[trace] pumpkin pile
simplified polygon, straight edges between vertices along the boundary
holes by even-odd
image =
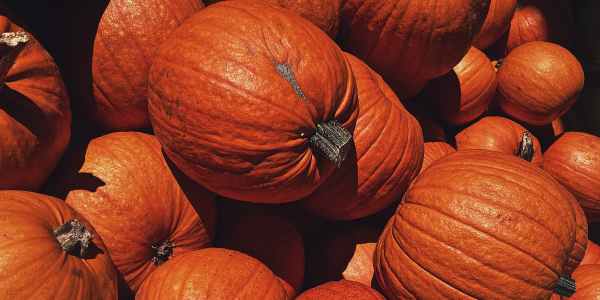
[[[424,299],[600,299],[600,59],[600,7],[595,0],[176,0],[6,0],[0,6],[0,299]]]

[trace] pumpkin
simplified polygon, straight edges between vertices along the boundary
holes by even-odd
[[[497,83],[496,72],[486,55],[475,47],[471,47],[469,51],[457,65],[451,71],[440,77],[431,80],[419,96],[435,114],[437,120],[446,125],[455,126],[463,125],[472,121],[484,113],[494,97]]]
[[[496,116],[490,116],[481,119],[458,133],[455,137],[457,150],[472,149],[484,149],[501,152],[517,156],[520,152],[522,142],[524,133],[527,129],[512,120]],[[535,136],[531,135],[534,153],[531,163],[541,168],[543,165],[543,159],[540,145]]]
[[[268,300],[286,300],[286,293],[276,276],[261,262],[245,254],[231,250],[219,248],[206,248],[175,256],[167,263],[159,267],[141,286],[139,292],[136,296],[136,300],[173,299],[245,299]]]
[[[450,71],[468,51],[473,41],[481,29],[489,10],[490,0],[455,0],[422,1],[398,0],[390,1],[370,0],[348,0],[343,3],[340,32],[350,48],[352,53],[369,65],[372,69],[383,77],[407,83],[420,82],[438,77]]]
[[[421,169],[419,173],[423,172],[425,169],[435,161],[440,158],[451,153],[456,152],[455,148],[448,144],[443,142],[428,142],[424,144],[424,156],[423,163]]]
[[[404,108],[393,92],[382,78],[356,57],[345,54],[352,68],[358,92],[359,113],[354,134],[355,153],[351,151],[344,165],[335,171],[311,194],[300,200],[301,205],[314,214],[334,220],[347,220],[356,219],[376,213],[400,198],[407,188],[409,183],[418,173],[423,158],[423,139],[418,122]]]
[[[600,74],[600,18],[598,17],[600,14],[600,3],[597,1],[586,1],[582,3],[581,8],[576,11],[574,15],[574,32],[573,53],[581,63],[586,75]]]
[[[385,297],[375,290],[366,285],[358,282],[342,279],[341,281],[329,282],[306,291],[297,298],[299,300],[319,300],[323,299],[340,300],[352,299],[373,300],[385,300]]]
[[[364,243],[360,244],[357,244],[355,250],[354,254],[348,264],[346,268],[342,273],[343,278],[347,280],[359,282],[368,286],[371,287],[373,282],[374,277],[373,256],[374,250],[376,246],[376,243]]]
[[[25,191],[2,190],[0,194],[0,247],[2,251],[0,258],[0,277],[2,281],[0,288],[0,298],[5,299],[117,299],[117,277],[116,270],[108,251],[102,239],[91,224],[79,213],[59,199],[53,197]]]
[[[562,274],[567,276],[571,276],[574,270],[579,266],[581,262],[584,258],[586,252],[586,248],[588,244],[588,226],[584,211],[574,197],[570,197],[572,207],[575,214],[577,226],[576,236],[576,240],[574,245],[569,256],[569,259],[563,269]]]
[[[355,83],[350,66],[341,51],[327,35],[311,23],[287,10],[264,2],[240,0],[219,2],[199,12],[184,22],[163,44],[151,68],[149,78],[149,108],[153,128],[166,153],[181,170],[207,188],[225,197],[251,202],[278,203],[295,201],[311,193],[344,159],[351,147],[351,132],[358,114]]]
[[[515,11],[517,0],[492,0],[490,3],[489,11],[482,28],[479,34],[473,42],[473,46],[480,50],[485,50],[497,41],[508,28],[515,13]]]
[[[283,213],[279,208],[262,204],[251,203],[221,198],[219,202],[219,222],[216,245],[218,247],[238,251],[257,259],[268,267],[277,277],[281,282],[286,292],[288,300],[294,299],[301,292],[304,275],[304,264],[305,256],[302,238],[293,223]]]
[[[395,214],[386,227],[377,244],[374,255],[375,277],[388,298],[413,299],[549,299],[576,240],[577,224],[568,191],[542,170],[521,159],[505,153],[486,150],[460,150],[438,159],[418,176],[409,188]]]
[[[573,104],[583,89],[584,75],[581,65],[569,51],[558,45],[546,42],[535,41],[524,44],[515,49],[504,59],[497,72],[498,83],[495,98],[501,109],[513,118],[530,125],[539,126],[550,123],[566,112]]]
[[[37,191],[55,168],[69,143],[71,115],[68,95],[58,68],[51,57],[34,37],[28,34],[5,17],[0,15],[0,45],[2,49],[0,56],[2,62],[0,69],[0,190],[14,189],[19,190]]]
[[[560,297],[564,300],[595,300],[599,298],[600,294],[600,264],[589,264],[587,265],[581,266],[576,269],[572,276],[575,280],[577,285],[577,291],[570,298],[564,297]]]
[[[95,225],[96,230],[102,235],[112,258],[124,282],[119,283],[120,297],[136,292],[144,280],[161,264],[169,260],[171,256],[211,246],[213,242],[216,223],[216,210],[215,195],[187,177],[164,157],[159,143],[155,137],[147,134],[134,132],[116,132],[94,139],[87,145],[78,149],[68,157],[51,180],[49,194],[62,197],[66,196],[66,201]]]
[[[92,73],[94,98],[83,98],[85,110],[89,116],[104,127],[113,130],[125,131],[143,128],[151,126],[150,118],[148,110],[148,73],[159,47],[174,30],[185,20],[205,7],[200,0],[171,1],[167,0],[156,1],[128,0],[111,0],[100,21],[94,43],[92,61]]]
[[[551,175],[571,192],[575,197],[583,209],[587,218],[588,223],[600,221],[600,186],[597,181],[600,181],[600,138],[589,134],[578,132],[566,132],[544,153],[544,171]]]
[[[580,265],[595,264],[600,264],[600,246],[589,240],[588,239],[587,247],[585,251],[585,254],[583,259],[581,260]]]

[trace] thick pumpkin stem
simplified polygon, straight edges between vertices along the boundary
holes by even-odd
[[[351,147],[352,136],[337,120],[333,120],[327,123],[322,123],[317,125],[317,132],[312,136],[308,140],[310,146],[313,151],[322,153],[328,157],[336,166],[340,167]]]
[[[563,296],[569,297],[573,295],[576,291],[576,283],[574,279],[568,276],[561,274],[553,293]]]
[[[2,88],[6,77],[9,71],[13,66],[17,58],[26,45],[30,39],[29,35],[24,31],[18,32],[12,32],[2,33],[0,36],[0,89]]]
[[[529,162],[531,162],[533,158],[534,152],[533,143],[530,132],[529,131],[525,131],[524,133],[523,131],[523,137],[521,142],[518,156]]]
[[[72,219],[53,230],[53,234],[59,242],[63,250],[67,253],[78,257],[84,259],[89,245],[89,241],[93,239],[94,236],[80,220]]]
[[[177,247],[177,245],[173,244],[168,237],[167,239],[157,246],[152,246],[153,249],[155,249],[155,253],[153,259],[152,257],[152,262],[156,265],[161,265],[168,261],[170,256],[175,256],[172,251],[173,248]]]
[[[496,70],[500,67],[504,59],[505,58],[499,58],[497,61],[496,65],[494,66]]]

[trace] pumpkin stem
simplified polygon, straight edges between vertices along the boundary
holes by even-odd
[[[523,4],[519,2],[517,2],[515,8],[516,11],[518,11],[522,10],[523,6]]]
[[[167,239],[157,246],[152,246],[153,249],[155,249],[155,254],[153,258],[152,257],[152,262],[156,265],[161,265],[168,261],[170,256],[175,256],[172,252],[173,247],[174,248],[178,246],[174,244],[173,244],[168,237]]]
[[[576,291],[576,284],[575,279],[572,278],[568,276],[561,274],[559,277],[557,284],[553,292],[554,293],[563,296],[569,297],[573,295]]]
[[[63,250],[69,254],[76,256],[84,260],[89,245],[89,241],[93,239],[94,236],[81,221],[75,219],[71,219],[53,230],[53,234],[59,242]]]
[[[8,32],[0,34],[0,89],[2,88],[5,79],[9,71],[13,66],[17,58],[26,45],[30,39],[29,35],[24,31],[18,32]]]
[[[523,131],[523,137],[521,142],[520,143],[520,147],[518,155],[518,157],[522,158],[527,161],[531,162],[534,154],[533,143],[530,132],[529,131],[525,131],[524,133]]]
[[[310,146],[313,151],[323,153],[336,165],[340,167],[351,147],[352,136],[337,120],[333,120],[327,123],[322,123],[317,125],[317,132],[312,136],[308,140]]]
[[[499,58],[497,61],[496,65],[494,66],[496,70],[500,67],[503,62],[504,58]]]

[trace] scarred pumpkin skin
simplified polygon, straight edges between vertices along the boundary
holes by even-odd
[[[59,70],[52,58],[34,37],[30,35],[30,40],[20,54],[6,76],[0,92],[0,190],[12,189],[17,190],[37,191],[50,175],[68,146],[71,132],[70,126],[71,120],[71,114],[68,95]],[[0,16],[0,33],[9,32],[18,32],[24,30],[9,21],[5,16]]]
[[[125,281],[119,284],[119,295],[135,293],[144,280],[156,269],[159,264],[169,259],[168,255],[157,255],[158,250],[152,247],[160,247],[167,239],[176,246],[167,252],[177,255],[211,246],[213,242],[216,223],[216,206],[214,194],[187,177],[170,162],[166,161],[156,137],[147,134],[135,132],[116,132],[94,139],[85,147],[80,148],[65,161],[51,180],[51,185],[57,187],[47,193],[61,195],[67,194],[66,201],[95,225],[96,229],[103,237],[114,263]]]
[[[583,69],[578,61],[568,50],[558,45],[546,42],[534,41],[522,45],[516,48],[504,59],[497,72],[497,78],[498,82],[496,92],[495,99],[502,110],[513,118],[530,125],[539,126],[550,123],[566,112],[574,103],[583,89],[584,79]]]
[[[600,264],[600,246],[589,240],[588,239],[587,247],[585,253],[584,258],[581,260],[580,265],[595,264]]]
[[[600,264],[589,264],[578,267],[573,274],[572,277],[576,282],[577,290],[575,294],[568,298],[563,296],[561,299],[566,300],[596,300],[600,298]]]
[[[55,299],[59,300],[100,299],[117,299],[117,273],[107,249],[101,237],[84,217],[60,199],[32,192],[0,190],[0,245],[2,249],[0,275],[0,300],[17,299]],[[71,219],[78,219],[94,236],[89,243],[89,247],[84,260],[62,250],[61,245],[53,234],[53,230]]]
[[[485,117],[458,133],[455,137],[457,150],[474,149],[485,149],[515,155],[519,155],[520,144],[523,138],[523,133],[528,130],[514,121],[502,117],[494,116],[489,117]],[[534,154],[531,163],[541,168],[544,162],[539,141],[531,134],[533,144]]]
[[[329,282],[306,291],[297,298],[299,300],[320,300],[324,299],[339,300],[362,299],[363,300],[385,300],[385,297],[375,290],[368,286],[358,282],[342,279],[343,280]]]
[[[600,186],[598,183],[600,180],[600,138],[589,134],[578,132],[566,132],[553,144],[548,149],[544,155],[544,170],[551,175],[571,192],[575,197],[583,209],[587,218],[587,223],[592,223],[600,221]]]
[[[515,9],[517,0],[491,0],[489,11],[482,28],[479,34],[473,42],[473,46],[480,50],[485,50],[497,41],[500,37],[508,28],[515,13]]]
[[[351,52],[366,63],[381,76],[403,82],[420,82],[438,77],[450,71],[468,51],[484,23],[489,10],[490,0],[426,1],[397,0],[391,1],[368,0],[348,0],[343,3],[340,32],[350,48]]]
[[[340,169],[336,169],[312,194],[300,200],[301,205],[314,214],[334,220],[347,220],[356,219],[376,213],[401,198],[411,180],[417,175],[423,158],[423,139],[419,124],[404,108],[393,92],[381,77],[356,57],[346,53],[356,80],[360,113],[358,117],[354,134],[355,152],[349,154],[345,163]]]
[[[389,298],[408,299],[549,299],[576,240],[577,226],[574,213],[568,198],[572,196],[558,183],[542,170],[523,160],[508,154],[486,150],[459,150],[436,161],[415,179],[379,240],[374,255],[375,274],[380,286]]]
[[[94,99],[83,97],[85,110],[90,117],[107,129],[123,131],[151,127],[148,109],[148,73],[159,47],[180,24],[195,13],[205,8],[200,0],[180,0],[176,1],[166,0],[153,1],[133,0],[111,0],[100,21],[94,43],[92,61],[92,71]]]
[[[173,257],[169,262],[159,267],[141,286],[139,292],[136,296],[136,300],[171,299],[175,300],[194,299],[245,299],[268,300],[286,300],[286,293],[276,276],[261,262],[243,253],[231,250],[219,248],[208,248],[190,252]]]
[[[497,83],[496,72],[486,55],[475,47],[471,47],[469,51],[463,58],[451,71],[440,77],[430,81],[419,96],[422,100],[427,102],[429,107],[435,112],[436,119],[446,125],[457,126],[465,124],[474,120],[485,112],[490,103],[493,99]]]
[[[323,155],[314,153],[309,144],[309,138],[315,134],[317,125],[335,120],[352,132],[358,113],[355,82],[350,67],[341,51],[327,35],[311,23],[287,10],[264,2],[239,0],[219,2],[199,12],[183,23],[163,44],[150,70],[149,85],[149,107],[153,128],[166,153],[186,174],[212,191],[229,198],[252,202],[278,203],[295,201],[311,193],[336,167]]]
[[[448,144],[443,142],[428,142],[424,144],[424,157],[420,172],[419,173],[423,172],[428,166],[438,159],[451,153],[456,152],[455,148]]]

